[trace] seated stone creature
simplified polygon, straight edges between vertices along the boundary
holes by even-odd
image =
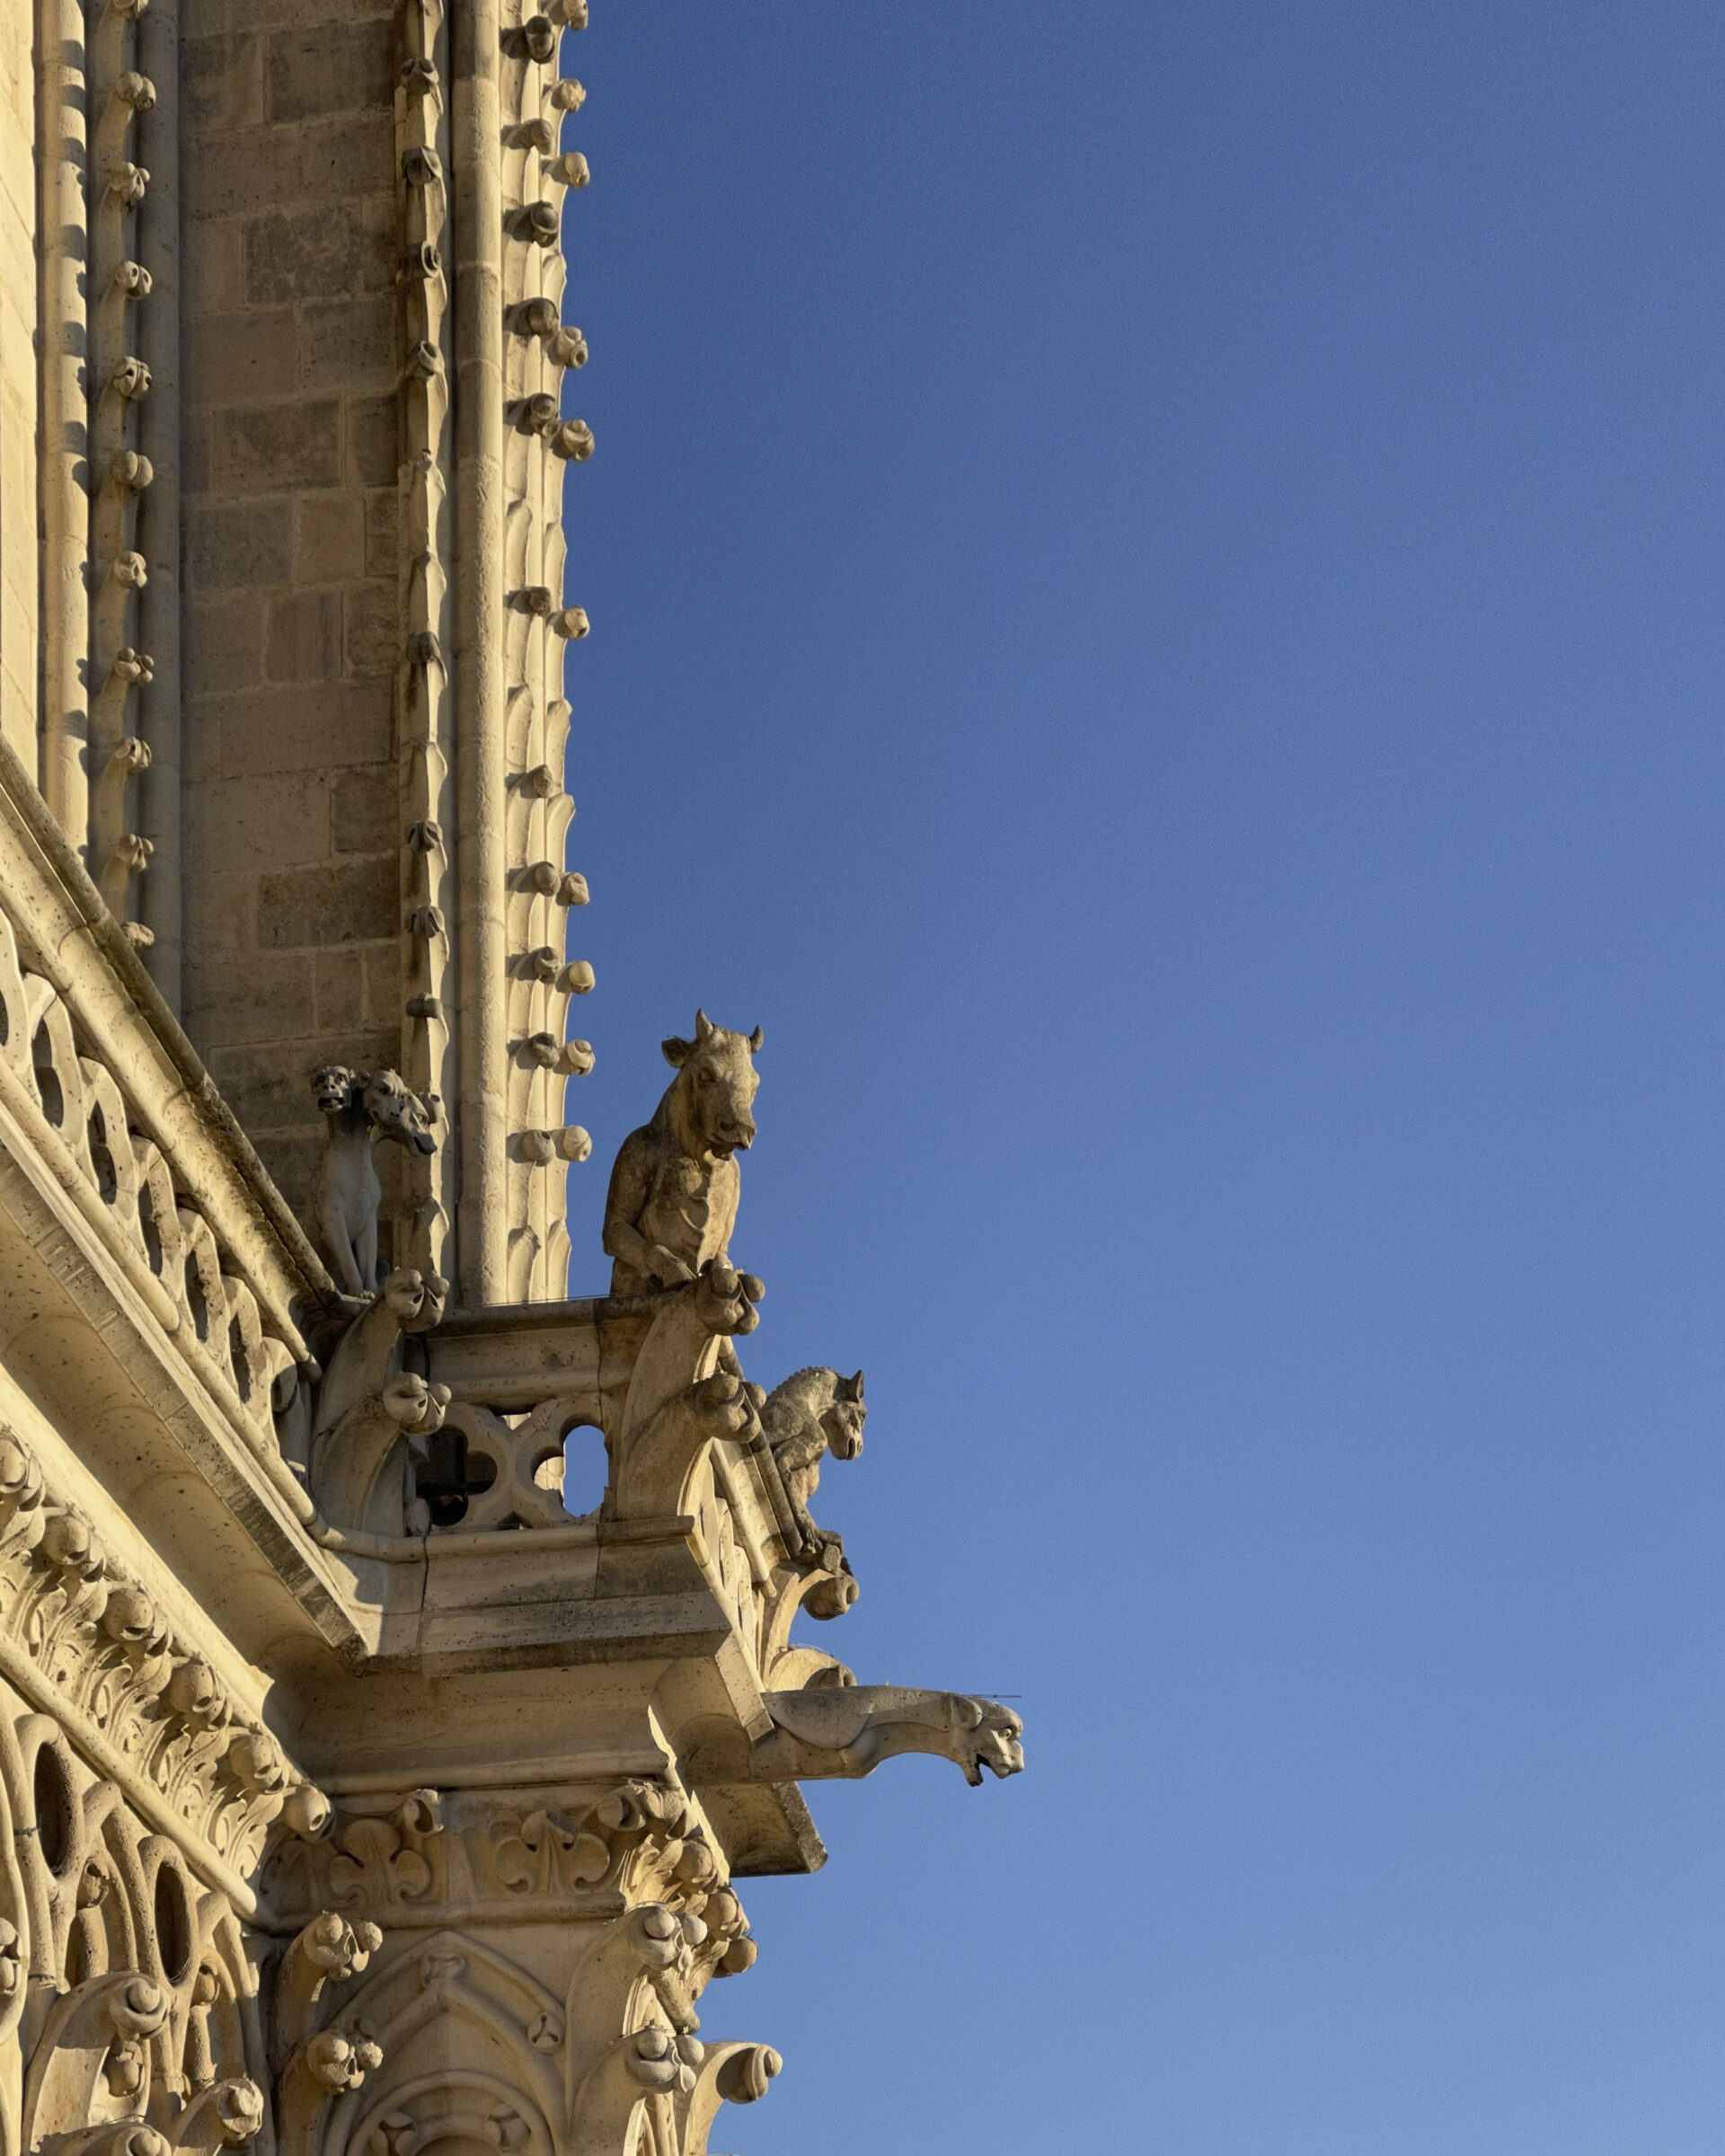
[[[758,1412],[762,1428],[778,1468],[808,1555],[819,1558],[838,1541],[815,1524],[809,1502],[818,1485],[821,1459],[829,1453],[842,1462],[857,1458],[862,1450],[865,1413],[862,1371],[847,1379],[830,1368],[810,1367],[796,1373],[771,1392]],[[842,1564],[842,1549],[835,1560]]]
[[[311,1224],[343,1289],[350,1295],[373,1295],[378,1288],[378,1216],[382,1189],[371,1153],[377,1139],[400,1144],[420,1156],[436,1152],[432,1101],[413,1092],[394,1070],[358,1071],[341,1065],[324,1065],[314,1074],[312,1082],[319,1109],[326,1118],[327,1135],[313,1171],[310,1191]]]
[[[764,1044],[760,1027],[749,1037],[714,1025],[697,1011],[694,1039],[668,1038],[661,1050],[677,1073],[650,1121],[625,1138],[613,1169],[604,1214],[603,1247],[613,1258],[612,1295],[637,1294],[694,1280],[710,1262],[728,1260],[741,1182],[735,1153],[751,1145],[756,1130],[751,1111],[759,1082],[751,1059]]]

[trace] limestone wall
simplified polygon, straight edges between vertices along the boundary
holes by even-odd
[[[184,303],[186,582],[186,1026],[292,1203],[301,1199],[319,1127],[305,1080],[318,1061],[394,1065],[400,1059],[402,988],[398,875],[400,833],[391,726],[397,635],[397,268],[400,252],[393,105],[398,45],[393,8],[303,0],[289,12],[252,0],[206,0],[186,28],[182,80],[187,286]]]

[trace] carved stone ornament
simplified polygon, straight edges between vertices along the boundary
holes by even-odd
[[[376,1301],[349,1327],[333,1354],[316,1398],[308,1464],[312,1493],[324,1521],[338,1528],[364,1528],[385,1534],[424,1532],[429,1522],[414,1488],[414,1463],[423,1457],[423,1440],[441,1427],[449,1398],[447,1389],[403,1368],[403,1341],[433,1329],[443,1314],[449,1285],[438,1276],[424,1277],[415,1268],[398,1268],[390,1274]]]
[[[793,1692],[767,1692],[763,1701],[774,1726],[752,1745],[737,1731],[710,1737],[692,1757],[689,1772],[699,1781],[774,1782],[807,1779],[859,1779],[894,1754],[915,1752],[949,1758],[960,1766],[971,1786],[980,1786],[985,1767],[1001,1780],[1023,1769],[1022,1723],[1015,1712],[992,1700],[896,1686],[836,1685]]]
[[[603,1247],[615,1260],[611,1290],[615,1296],[693,1280],[709,1262],[726,1260],[738,1208],[739,1176],[734,1153],[751,1145],[756,1132],[751,1108],[760,1082],[751,1062],[765,1042],[760,1027],[748,1036],[717,1027],[698,1011],[694,1039],[667,1038],[662,1050],[677,1073],[650,1123],[625,1138],[614,1167],[604,1213]]]
[[[8,1653],[35,1667],[69,1719],[155,1798],[162,1809],[234,1874],[254,1865],[271,1822],[281,1816],[298,1831],[317,1832],[328,1816],[327,1802],[292,1772],[274,1735],[240,1709],[208,1664],[181,1639],[146,1589],[118,1567],[86,1519],[76,1509],[55,1501],[31,1452],[16,1436],[0,1425],[0,1659]]]
[[[394,1070],[356,1071],[342,1065],[323,1065],[313,1076],[313,1087],[327,1134],[313,1171],[310,1196],[311,1223],[346,1293],[356,1296],[375,1292],[377,1285],[378,1212],[383,1192],[371,1153],[375,1142],[392,1142],[421,1157],[437,1151],[431,1103],[411,1091]]]

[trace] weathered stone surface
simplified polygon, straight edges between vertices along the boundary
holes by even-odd
[[[393,21],[385,15],[369,20],[280,31],[270,39],[267,62],[265,117],[271,121],[300,121],[320,115],[364,109],[377,118],[389,111],[397,63],[396,38]]]
[[[255,685],[262,679],[265,600],[249,590],[220,597],[199,597],[190,602],[188,612],[188,647],[185,671],[186,692],[193,697]]]
[[[296,690],[268,689],[248,696],[210,700],[207,708],[219,729],[221,770],[228,777],[298,770],[327,770],[342,764],[382,762],[389,752],[390,700],[387,684],[338,682]]]
[[[329,850],[332,781],[323,771],[217,781],[198,788],[189,810],[189,839],[206,871],[242,877],[253,884],[260,870],[322,861]]]
[[[366,497],[366,575],[375,577],[388,576],[397,566],[399,549],[399,499],[393,474],[391,485],[368,491]]]
[[[291,567],[291,519],[285,500],[271,499],[245,503],[215,504],[196,508],[191,519],[188,568],[193,591],[253,589],[288,583]]]
[[[393,268],[389,241],[382,229],[372,228],[354,208],[334,202],[321,208],[261,216],[243,225],[243,287],[249,305],[263,307],[307,300],[335,299],[387,289]]]
[[[304,308],[299,318],[298,376],[305,388],[323,392],[339,385],[374,390],[393,385],[400,366],[397,356],[397,304],[393,294]],[[384,429],[386,438],[394,438],[397,419],[392,396]],[[365,408],[376,416],[376,404]]]
[[[397,593],[393,582],[375,581],[351,586],[345,594],[343,640],[346,671],[356,676],[393,676],[402,643]]]
[[[192,349],[187,371],[188,400],[196,404],[261,403],[291,396],[296,387],[293,344],[295,316],[289,309],[274,309],[206,319]]]
[[[336,586],[358,580],[367,573],[366,556],[366,497],[346,490],[339,492],[302,494],[294,506],[292,577],[296,585]]]
[[[213,134],[257,128],[263,117],[263,39],[257,34],[242,33],[188,38],[181,42],[181,91],[187,124],[201,133]]]
[[[321,487],[333,485],[340,477],[340,405],[332,401],[309,401],[217,411],[212,417],[212,484],[217,490],[253,492],[287,487]]]
[[[352,484],[374,489],[394,482],[399,460],[396,404],[394,397],[355,400],[348,404],[347,444],[348,480]]]
[[[378,853],[393,850],[398,840],[399,815],[398,790],[394,771],[384,766],[345,770],[336,775],[333,783],[333,844],[338,853]]]
[[[340,592],[295,591],[269,600],[265,674],[270,681],[279,683],[323,681],[338,678],[342,671],[342,599]]]
[[[394,932],[398,905],[398,868],[394,855],[342,860],[315,868],[269,874],[260,881],[261,944],[270,950],[374,939]]]

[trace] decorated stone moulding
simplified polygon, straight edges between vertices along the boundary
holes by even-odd
[[[248,1908],[252,1895],[245,1884],[276,1822],[301,1834],[322,1833],[330,1816],[327,1800],[294,1769],[273,1734],[234,1698],[209,1662],[180,1633],[152,1594],[111,1551],[84,1513],[57,1498],[29,1445],[0,1423],[0,1669],[23,1693],[49,1702],[70,1736],[144,1816],[184,1841],[202,1868]]]

